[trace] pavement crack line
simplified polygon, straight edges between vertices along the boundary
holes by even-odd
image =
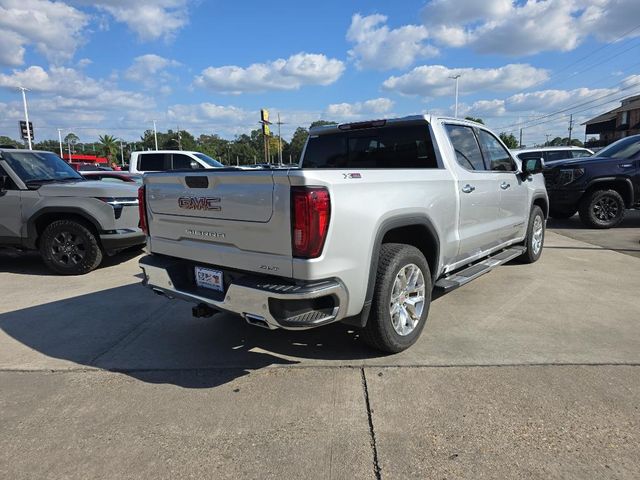
[[[377,444],[373,420],[367,381],[366,377],[365,368],[360,368],[366,407],[369,427],[370,439],[372,449],[374,473],[376,480],[381,480],[382,478],[377,449]]]

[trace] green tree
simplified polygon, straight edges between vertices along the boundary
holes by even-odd
[[[520,145],[516,137],[512,134],[508,134],[504,132],[503,132],[499,134],[500,138],[507,147],[511,149],[516,148]]]
[[[308,137],[308,131],[302,127],[298,127],[295,131],[289,145],[289,153],[294,163],[299,161],[303,149],[306,141]]]
[[[51,139],[49,140],[44,140],[33,145],[33,148],[37,150],[48,151],[55,153],[59,155],[60,151],[59,141]]]
[[[103,155],[111,162],[115,160],[119,149],[119,145],[115,137],[106,134],[99,137],[99,153]]]
[[[484,126],[484,122],[483,119],[479,118],[475,118],[470,116],[466,116],[465,119],[468,120],[473,121],[477,123],[483,124]]]
[[[21,146],[20,145],[20,143],[14,140],[7,136],[0,136],[0,144],[5,145],[11,145],[17,147]]]
[[[65,145],[70,146],[70,148],[75,154],[75,147],[77,143],[78,143],[80,139],[79,138],[75,133],[71,132],[64,137],[63,141]]]

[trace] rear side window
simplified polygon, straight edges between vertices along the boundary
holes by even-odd
[[[593,155],[589,152],[585,150],[573,150],[572,153],[573,158],[578,158],[589,157]]]
[[[459,125],[445,125],[447,132],[455,151],[457,162],[464,168],[471,170],[485,170],[482,154],[475,135],[471,127]]]
[[[182,154],[173,154],[173,164],[172,169],[193,169],[202,168],[200,164],[190,157],[186,155]]]
[[[552,161],[561,160],[565,159],[572,158],[572,154],[571,151],[565,150],[560,150],[556,151],[546,151],[546,161]]]
[[[139,154],[138,169],[142,171],[162,171],[167,169],[165,165],[165,155],[160,153],[142,153],[144,154]]]
[[[433,146],[427,124],[374,128],[340,132],[310,137],[305,152],[303,163],[303,168],[382,168],[386,169],[401,168],[438,168]]]

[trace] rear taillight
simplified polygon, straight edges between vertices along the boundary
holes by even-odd
[[[149,231],[148,230],[148,226],[146,210],[145,187],[143,184],[138,190],[138,197],[139,219],[139,226],[144,233],[148,235]]]
[[[322,187],[292,187],[291,192],[292,216],[292,248],[294,257],[303,258],[315,258],[321,255],[327,234],[330,220],[330,198],[328,190]]]

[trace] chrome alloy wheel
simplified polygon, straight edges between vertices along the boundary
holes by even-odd
[[[399,335],[404,336],[408,335],[415,329],[419,322],[425,306],[425,280],[422,272],[418,266],[414,264],[408,264],[401,268],[396,277],[392,289],[389,308],[391,318],[394,329]]]
[[[541,216],[537,215],[534,220],[533,228],[532,245],[533,253],[537,256],[542,248],[543,240],[543,230],[544,232],[543,220]]]

